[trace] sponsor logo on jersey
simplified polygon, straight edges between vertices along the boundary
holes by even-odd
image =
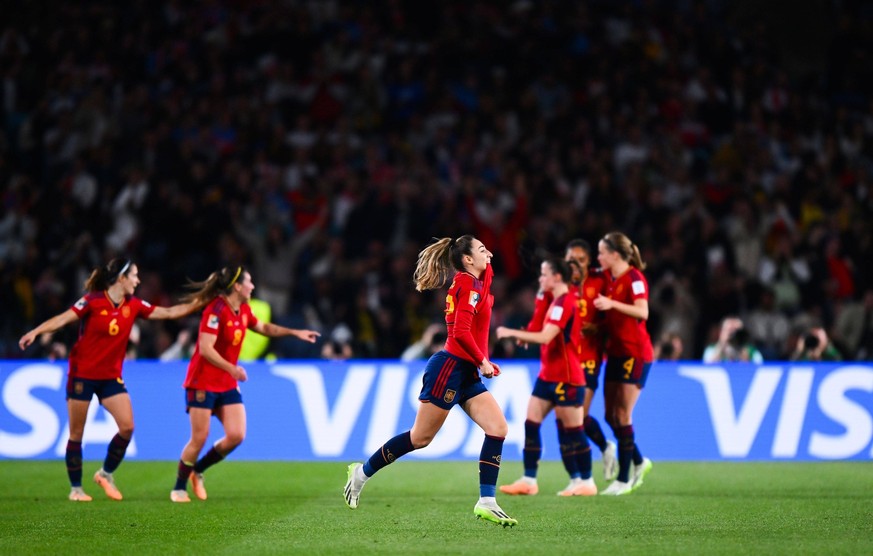
[[[100,314],[101,316],[105,316],[109,314],[108,313],[105,309],[103,310],[101,310]]]
[[[207,327],[213,329],[218,329],[219,323],[219,317],[216,315],[210,315],[210,316],[207,322]]]
[[[632,282],[632,290],[635,295],[639,295],[645,293],[645,284],[641,281],[636,281]]]
[[[143,300],[141,300],[142,305],[147,308],[150,308],[151,306],[151,304]]]
[[[81,310],[87,305],[87,301],[84,296],[76,302],[74,306],[78,309]]]
[[[470,305],[475,308],[480,300],[480,295],[479,293],[475,291],[471,291],[470,293],[469,302]]]

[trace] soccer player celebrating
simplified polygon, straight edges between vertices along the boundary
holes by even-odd
[[[490,287],[493,271],[490,263],[493,255],[482,242],[469,234],[456,238],[442,238],[419,252],[414,278],[417,291],[436,289],[443,285],[452,269],[456,271],[446,297],[445,316],[448,337],[444,350],[432,355],[426,364],[419,408],[412,429],[390,439],[364,463],[350,463],[344,493],[346,504],[353,509],[357,508],[361,491],[367,481],[378,471],[409,452],[428,446],[444,423],[452,407],[458,404],[485,433],[479,464],[480,497],[474,508],[476,517],[507,527],[516,525],[518,521],[508,516],[498,505],[495,496],[503,444],[509,427],[501,409],[482,382],[480,375],[490,378],[499,375],[499,367],[488,359],[488,339],[493,302]]]
[[[186,489],[190,477],[195,495],[203,501],[207,498],[203,477],[206,469],[222,460],[243,442],[246,431],[246,415],[238,382],[247,380],[247,372],[238,363],[240,351],[247,330],[251,329],[268,337],[292,336],[312,344],[320,334],[314,331],[292,329],[260,321],[254,316],[248,303],[255,287],[250,274],[242,266],[232,266],[213,273],[206,281],[192,284],[195,290],[186,298],[198,304],[207,304],[202,314],[197,345],[189,365],[184,385],[191,429],[191,438],[183,449],[178,467],[176,483],[170,495],[171,501],[180,503],[191,502]],[[210,420],[214,414],[224,426],[224,436],[215,443],[201,459],[197,459],[209,434]]]
[[[619,232],[610,232],[598,242],[598,260],[606,276],[606,295],[599,295],[594,301],[595,308],[605,312],[606,338],[606,382],[604,392],[607,421],[618,440],[619,472],[616,480],[601,493],[605,495],[621,495],[630,493],[641,485],[645,476],[652,468],[652,461],[642,456],[636,444],[632,420],[633,409],[645,384],[653,359],[653,348],[645,325],[649,314],[648,299],[648,284],[642,272],[645,268],[638,249],[627,236]],[[633,461],[633,476],[630,468]]]
[[[134,425],[131,401],[121,375],[129,337],[136,318],[157,319],[175,319],[190,314],[198,308],[197,303],[190,302],[166,308],[152,305],[134,296],[134,291],[140,282],[137,265],[127,259],[115,258],[106,265],[94,269],[85,283],[86,294],[69,309],[47,320],[20,338],[19,347],[25,350],[40,334],[53,332],[81,318],[79,336],[70,353],[66,392],[69,421],[69,437],[65,456],[67,471],[71,485],[70,500],[87,502],[93,499],[82,489],[82,441],[89,405],[94,394],[98,400],[114,419],[119,431],[110,442],[102,468],[95,473],[94,481],[103,488],[107,496],[114,500],[122,500],[122,494],[115,485],[113,473],[121,463],[132,436]]]
[[[573,239],[566,246],[565,260],[572,262],[573,275],[571,289],[577,289],[578,316],[581,322],[581,333],[579,359],[585,373],[584,408],[584,430],[586,435],[602,451],[604,477],[608,480],[616,479],[618,471],[615,443],[606,439],[597,420],[589,414],[594,394],[598,388],[603,356],[603,347],[604,341],[601,320],[602,315],[594,305],[594,300],[605,291],[605,278],[602,272],[589,270],[591,259],[591,246],[583,239]]]
[[[577,313],[577,290],[571,291],[569,285],[572,274],[568,263],[559,259],[543,261],[539,279],[540,291],[549,294],[553,300],[537,331],[513,329],[501,326],[496,331],[498,339],[512,339],[541,345],[541,369],[529,401],[525,425],[524,476],[513,484],[500,487],[501,492],[516,495],[535,495],[538,491],[536,478],[542,447],[540,429],[543,419],[554,408],[559,425],[558,435],[562,460],[570,478],[568,486],[557,494],[564,496],[580,495],[585,496],[597,494],[597,489],[591,476],[591,450],[583,429],[583,403],[585,376],[578,358],[581,338],[581,320]]]

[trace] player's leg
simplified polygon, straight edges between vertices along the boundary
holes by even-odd
[[[651,460],[642,456],[637,444],[633,427],[633,410],[641,393],[641,386],[637,384],[622,384],[619,395],[619,403],[618,418],[620,423],[628,423],[620,427],[620,433],[624,442],[633,444],[630,455],[632,466],[629,481],[633,491],[641,486],[645,477],[653,467]]]
[[[175,502],[190,502],[187,492],[187,482],[192,475],[195,463],[209,435],[212,413],[212,409],[208,407],[196,407],[188,406],[188,410],[191,433],[189,440],[183,449],[178,463],[176,483],[171,493],[171,500]],[[203,493],[205,500],[205,489]],[[200,483],[202,489],[202,479]]]
[[[556,415],[563,425],[559,433],[559,442],[562,460],[570,478],[568,486],[557,494],[563,496],[583,495],[587,496],[597,494],[597,488],[591,476],[591,449],[584,431],[583,424],[584,420],[583,399],[585,389],[572,386],[565,386],[565,393],[564,400],[558,403],[555,409]]]
[[[106,392],[107,396],[102,398],[101,402],[105,409],[114,419],[118,427],[118,432],[110,442],[104,462],[103,467],[94,474],[94,481],[103,488],[108,497],[115,500],[122,500],[122,495],[115,485],[113,474],[123,459],[133,434],[134,428],[133,412],[130,397],[126,390],[121,383],[115,383],[124,390],[116,392]]]
[[[449,410],[427,402],[421,402],[412,429],[390,439],[372,454],[369,459],[362,464],[358,463],[353,463],[348,466],[347,481],[344,490],[344,495],[347,505],[353,509],[357,508],[361,492],[367,480],[378,471],[409,452],[429,445],[447,418]]]
[[[590,408],[597,389],[586,386],[584,394],[584,419],[583,423],[585,434],[600,450],[602,454],[604,477],[607,481],[614,479],[618,471],[618,464],[616,456],[616,444],[609,440],[607,440],[597,419],[590,414]],[[586,380],[590,380],[586,375]]]
[[[523,476],[512,484],[500,486],[500,491],[507,494],[516,495],[536,495],[538,491],[537,479],[538,465],[542,452],[541,426],[544,419],[555,405],[550,400],[532,395],[529,401],[525,424],[525,442],[523,452],[523,461],[524,471]]]
[[[629,493],[631,488],[629,477],[631,456],[633,448],[632,444],[622,452],[622,441],[620,419],[620,391],[621,383],[616,380],[609,380],[608,375],[604,387],[605,419],[612,430],[618,441],[618,461],[615,479],[601,494],[606,495],[617,495]],[[625,465],[625,475],[622,477],[622,464],[623,460]],[[606,371],[609,372],[609,364]]]
[[[478,517],[505,527],[517,525],[517,520],[507,515],[498,505],[496,501],[496,485],[499,474],[503,443],[508,432],[508,425],[502,411],[493,396],[482,386],[482,392],[465,400],[461,405],[463,409],[470,417],[485,432],[485,438],[480,452],[479,467],[480,497],[474,508],[474,514]]]
[[[67,471],[71,487],[69,499],[73,501],[92,501],[91,497],[84,492],[82,485],[82,441],[87,414],[90,401],[81,400],[70,397],[67,401],[69,424],[69,438],[66,448],[65,459]]]
[[[214,413],[224,427],[224,436],[214,443],[208,452],[195,463],[193,472],[202,474],[210,467],[218,463],[224,459],[244,441],[246,430],[246,414],[244,405],[240,402],[234,403],[229,403],[216,406]]]

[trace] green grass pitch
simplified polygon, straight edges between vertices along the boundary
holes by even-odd
[[[116,473],[116,482],[126,498],[121,502],[110,501],[90,479],[100,462],[85,462],[85,488],[95,501],[77,504],[66,500],[68,489],[63,461],[0,461],[0,554],[424,554],[615,554],[873,554],[873,465],[869,462],[804,463],[657,463],[640,490],[626,497],[561,498],[555,495],[567,482],[559,462],[544,462],[540,474],[540,495],[522,498],[497,495],[502,508],[520,521],[518,527],[507,529],[477,520],[471,512],[478,496],[476,463],[402,461],[381,471],[363,490],[359,510],[349,510],[342,496],[347,463],[245,462],[227,460],[206,473],[209,500],[175,505],[168,500],[175,476],[175,462],[125,462]],[[503,465],[500,484],[511,482],[522,472],[520,462]],[[604,486],[598,465],[594,474],[600,488]]]

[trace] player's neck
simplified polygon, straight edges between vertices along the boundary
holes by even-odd
[[[116,305],[120,304],[124,298],[124,293],[123,289],[117,288],[110,286],[106,291],[107,296],[110,300],[110,301]]]
[[[478,280],[482,278],[481,277],[484,271],[477,272],[472,266],[465,266],[463,272],[470,274],[472,277]]]
[[[561,282],[563,283],[558,284],[553,288],[552,293],[553,297],[556,298],[567,293],[569,290],[568,284]]]
[[[224,296],[227,302],[230,307],[234,312],[238,312],[242,302],[237,296],[232,294],[230,295]]]

